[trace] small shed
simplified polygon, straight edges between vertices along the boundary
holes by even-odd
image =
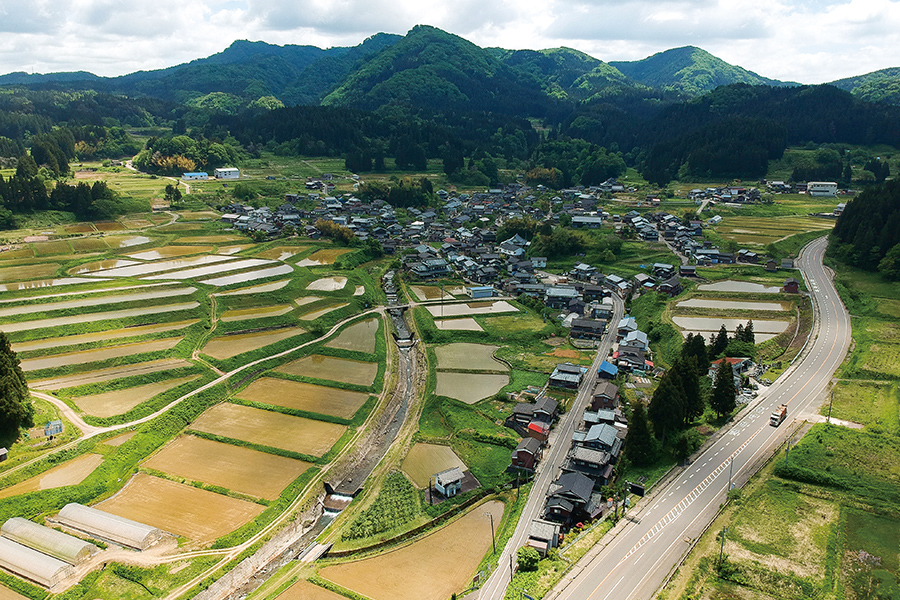
[[[73,567],[67,563],[0,536],[0,567],[18,576],[48,588],[52,588],[61,581],[73,575]]]
[[[474,299],[489,298],[493,297],[495,292],[494,287],[490,286],[475,286],[471,287],[467,287],[466,290],[467,295]]]
[[[69,503],[59,513],[57,518],[63,525],[97,538],[139,550],[145,550],[157,542],[162,538],[163,533],[160,529],[76,503]]]
[[[81,564],[99,551],[99,547],[75,537],[38,524],[24,518],[16,517],[6,521],[0,529],[0,533],[3,537],[55,558],[73,565]]]
[[[2,462],[8,459],[8,449],[4,447],[0,449],[0,462]]]
[[[799,293],[799,286],[800,282],[794,278],[788,278],[785,282],[783,289],[784,293],[796,294]]]
[[[456,495],[460,493],[462,485],[463,475],[462,471],[458,466],[453,468],[440,472],[435,475],[435,489],[441,494],[448,498]]]
[[[61,420],[54,420],[46,423],[44,430],[44,436],[47,437],[55,435],[60,435],[63,431],[63,424]]]

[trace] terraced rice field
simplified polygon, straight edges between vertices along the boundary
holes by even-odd
[[[109,281],[109,279],[92,279],[80,277],[72,277],[68,278],[46,279],[28,281],[15,283],[0,284],[0,291],[6,291],[13,292],[50,287],[57,288],[61,286],[89,283],[94,283],[104,281]]]
[[[763,284],[744,281],[727,280],[725,281],[699,285],[697,290],[705,291],[728,292],[734,292],[776,294],[781,292],[781,287],[763,285]]]
[[[287,486],[313,465],[302,461],[192,436],[181,436],[145,462],[142,466],[182,478],[224,488],[250,496],[274,501]]]
[[[96,252],[108,250],[108,246],[102,238],[83,238],[79,239],[73,239],[68,241],[75,252]]]
[[[102,361],[120,357],[152,352],[163,351],[173,349],[184,337],[162,339],[146,341],[81,351],[59,354],[38,358],[20,360],[20,365],[23,371],[27,372],[72,365],[83,364]]]
[[[722,222],[715,226],[716,232],[726,239],[732,239],[741,244],[752,244],[760,246],[764,246],[796,234],[811,231],[825,230],[833,228],[834,221],[810,217],[800,217],[796,216],[781,218],[771,218],[736,216],[734,217],[725,217]]]
[[[435,320],[435,325],[437,329],[442,330],[477,331],[483,331],[483,328],[472,318],[463,317],[465,318]]]
[[[147,244],[151,242],[151,238],[144,236],[106,236],[104,239],[111,248],[125,248]]]
[[[791,303],[787,302],[770,302],[742,301],[731,299],[714,299],[692,298],[677,303],[675,308],[701,308],[735,310],[765,311],[786,312],[791,309]]]
[[[53,276],[60,267],[59,263],[40,263],[31,265],[27,265],[7,267],[0,268],[0,282],[6,282],[23,281],[47,278]]]
[[[348,419],[352,418],[369,397],[368,393],[358,392],[274,378],[265,377],[255,381],[237,395],[238,397],[250,401]]]
[[[280,316],[288,313],[294,308],[289,305],[276,305],[274,306],[230,310],[225,312],[221,317],[222,322],[230,322],[270,317]]]
[[[111,321],[126,318],[185,311],[194,309],[201,305],[197,302],[180,303],[110,311],[44,319],[32,321],[19,322],[6,324],[2,327],[6,333],[11,333],[36,329],[65,326],[75,324],[99,322],[107,320]]]
[[[36,256],[47,256],[64,254],[68,254],[72,252],[71,246],[65,241],[47,241],[49,242],[34,243],[34,248]]]
[[[169,390],[199,378],[199,374],[175,379],[118,390],[73,398],[73,402],[85,413],[96,417],[105,418],[125,413],[139,405]]]
[[[341,290],[346,286],[347,278],[340,276],[333,277],[327,277],[316,280],[307,285],[306,289],[312,291],[324,291],[329,292]]]
[[[465,343],[456,343],[434,347],[437,360],[437,369],[444,369],[473,370],[480,371],[507,371],[508,367],[503,363],[493,358],[493,354],[500,346]]]
[[[79,484],[91,474],[103,461],[103,457],[98,454],[86,454],[24,481],[4,489],[0,490],[0,498],[7,498],[25,493]]]
[[[199,322],[197,319],[177,322],[125,328],[56,338],[47,338],[31,341],[12,344],[13,351],[22,352],[75,345],[99,341],[110,341],[118,339],[140,336],[179,330]]]
[[[334,357],[321,355],[312,355],[290,362],[274,370],[278,372],[294,375],[365,386],[372,386],[378,370],[378,364]]]
[[[448,317],[487,314],[510,312],[518,312],[518,309],[506,301],[502,300],[500,301],[474,302],[455,304],[445,304],[428,306],[427,309],[433,317]]]
[[[697,317],[675,316],[672,321],[682,330],[682,334],[686,337],[688,333],[701,334],[707,339],[713,332],[717,333],[723,324],[729,332],[734,332],[738,325],[744,326],[748,323],[746,319],[710,317]],[[788,328],[790,321],[762,320],[753,319],[754,336],[757,343],[773,338]]]
[[[293,272],[293,268],[289,265],[285,264],[258,270],[206,279],[201,282],[203,283],[219,287],[249,282],[270,277],[282,276]]]
[[[450,372],[436,372],[437,377],[435,395],[444,396],[462,401],[467,404],[473,404],[498,392],[509,383],[509,376],[504,374],[481,374]]]
[[[346,248],[330,248],[328,249],[320,249],[313,253],[309,256],[297,262],[296,265],[300,267],[306,267],[330,265],[340,256],[352,251],[352,249]]]
[[[442,295],[442,289],[437,286],[410,286],[411,289],[420,301],[433,300],[437,300],[442,298],[448,300],[453,300],[454,298],[445,288]]]
[[[205,545],[247,523],[264,510],[264,506],[184,485],[138,472],[123,489],[111,498],[100,503],[95,507],[103,511],[150,525],[191,540],[200,545]]]
[[[297,254],[299,254],[309,249],[309,246],[276,246],[255,254],[258,257],[267,259],[283,261]]]
[[[240,245],[219,246],[216,252],[217,254],[228,255],[233,255],[247,249],[254,247],[252,244],[238,244]]]
[[[174,223],[157,227],[155,231],[170,233],[171,232],[180,232],[198,230],[203,228],[205,224],[199,223],[177,222]]]
[[[220,244],[240,241],[247,239],[243,237],[234,235],[203,235],[201,236],[189,236],[181,237],[176,240],[177,243],[186,244],[194,243],[197,244]]]
[[[430,535],[405,547],[370,558],[326,567],[319,571],[322,577],[374,600],[443,600],[466,588],[485,553],[490,549],[492,540],[490,522],[484,513],[489,512],[498,524],[503,514],[504,503],[494,501],[479,505],[464,516]],[[402,573],[403,577],[385,577],[384,573]]]
[[[214,264],[231,260],[229,257],[205,254],[205,255],[177,258],[156,262],[139,264],[94,272],[97,276],[108,277],[143,277],[162,272]]]
[[[324,299],[324,297],[314,296],[305,296],[295,300],[295,302],[298,306],[302,306],[316,302]]]
[[[293,584],[277,596],[276,600],[345,600],[344,596],[338,594],[302,579]],[[0,600],[8,600],[1,595],[0,595]]]
[[[189,288],[165,289],[155,289],[150,291],[104,296],[91,295],[90,297],[58,302],[25,305],[5,308],[0,308],[0,318],[4,317],[47,312],[51,311],[102,306],[114,304],[138,302],[191,295],[196,292],[196,288],[188,287]]]
[[[106,259],[98,261],[90,262],[72,268],[68,270],[68,274],[73,275],[78,275],[95,272],[102,270],[134,265],[138,264],[142,264],[135,260],[119,259]]]
[[[410,450],[402,463],[401,468],[418,488],[423,489],[427,487],[431,478],[437,473],[455,467],[466,471],[467,467],[450,446],[439,445],[435,444],[416,443]]]
[[[44,379],[29,382],[29,386],[34,389],[44,391],[52,391],[94,383],[98,383],[126,377],[141,375],[193,366],[191,362],[181,359],[162,359],[152,361],[102,369],[53,378]]]
[[[265,446],[276,448],[313,456],[322,456],[334,445],[347,428],[343,426],[229,403],[222,403],[211,408],[205,412],[191,425],[191,429]]]
[[[143,251],[128,255],[129,258],[150,261],[175,258],[178,257],[210,253],[215,249],[214,246],[166,246],[166,247]]]
[[[296,327],[279,329],[245,334],[239,334],[222,336],[211,339],[202,349],[203,353],[218,360],[223,360],[302,334],[306,332],[303,328]]]
[[[125,226],[118,222],[111,221],[109,222],[94,222],[93,225],[97,230],[102,232],[121,231],[125,230]]]
[[[272,264],[273,261],[258,259],[243,259],[230,262],[204,266],[146,277],[147,280],[181,280],[203,278],[213,275],[246,269]]]
[[[222,297],[246,295],[255,294],[266,293],[282,289],[290,283],[290,280],[282,280],[284,281],[279,281],[242,288],[225,292],[220,292],[213,295]]]
[[[342,330],[338,336],[325,344],[328,347],[337,348],[371,354],[375,352],[376,340],[376,335],[378,330],[379,322],[378,318],[371,318],[352,325]]]
[[[340,303],[324,307],[305,314],[299,317],[302,321],[312,321],[324,315],[347,306],[349,303]]]

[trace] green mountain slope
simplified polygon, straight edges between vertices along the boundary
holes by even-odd
[[[850,92],[861,99],[872,102],[882,102],[895,105],[900,105],[900,67],[894,67],[880,70],[854,77],[833,81],[831,85]]]
[[[661,52],[640,61],[615,61],[608,63],[624,74],[639,82],[651,87],[679,92],[689,96],[697,96],[721,86],[736,83],[745,83],[753,85],[763,85],[782,86],[795,84],[765,78],[745,69],[728,63],[699,48],[687,46]]]
[[[493,54],[459,37],[432,27],[419,25],[414,28],[400,41],[385,49],[348,76],[343,83],[323,99],[323,104],[369,109],[392,105],[439,110],[455,109],[484,110],[525,115],[542,115],[553,102],[542,90],[539,83],[504,64]]]

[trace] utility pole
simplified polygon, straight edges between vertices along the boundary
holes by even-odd
[[[514,569],[513,556],[511,552],[509,556],[510,566],[510,582],[512,582],[514,573]]]
[[[493,516],[491,512],[485,512],[484,514],[490,518],[491,529],[492,535],[492,544],[493,554],[496,554],[495,537],[494,527]]]
[[[720,554],[718,564],[719,568],[721,568],[723,559],[724,541],[728,530],[727,526],[722,532],[720,538]]]
[[[830,395],[829,409],[827,422],[830,426],[831,422],[831,418],[833,402],[834,391],[832,388]]]

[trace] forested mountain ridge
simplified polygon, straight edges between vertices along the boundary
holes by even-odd
[[[900,106],[900,66],[876,71],[866,74],[834,81],[831,85],[850,92],[861,99],[871,102],[881,102]]]

